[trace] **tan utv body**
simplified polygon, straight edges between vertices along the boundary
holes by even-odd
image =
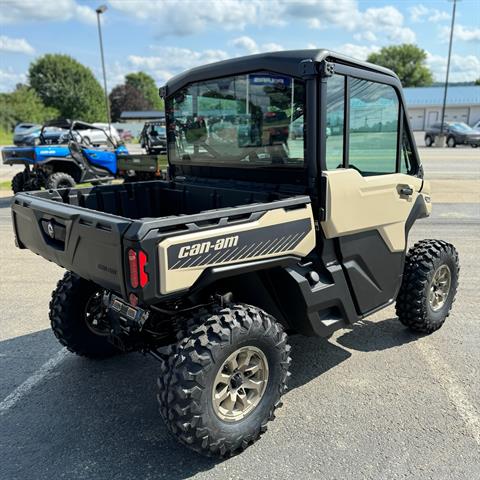
[[[300,50],[253,55],[196,68],[171,79],[160,91],[166,106],[167,151],[169,164],[168,179],[76,189],[51,190],[17,194],[11,208],[18,248],[27,248],[69,270],[54,291],[50,307],[51,326],[59,341],[74,353],[97,359],[128,351],[145,351],[159,360],[158,399],[161,415],[171,432],[185,445],[203,454],[225,457],[239,453],[261,436],[286,390],[290,363],[288,334],[328,336],[340,328],[354,328],[354,323],[395,302],[399,321],[416,332],[431,333],[440,328],[449,314],[458,285],[459,265],[455,247],[441,240],[422,240],[408,250],[408,235],[416,220],[430,216],[431,198],[410,127],[400,82],[392,71],[325,50]]]

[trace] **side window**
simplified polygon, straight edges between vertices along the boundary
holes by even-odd
[[[327,107],[326,115],[327,119],[326,138],[326,164],[329,171],[343,166],[344,118],[344,110],[345,77],[336,74],[327,81]]]
[[[399,108],[399,102],[394,88],[388,85],[353,78],[351,79],[350,102],[349,135],[349,168],[356,168],[363,175],[375,175],[392,173],[396,172],[397,139]]]

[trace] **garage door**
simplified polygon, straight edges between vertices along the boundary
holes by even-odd
[[[445,119],[446,121],[450,121],[463,122],[468,123],[468,107],[457,108],[447,107],[445,113]]]
[[[425,113],[424,109],[409,109],[408,113],[409,115],[409,119],[413,130],[423,130],[424,128],[424,117]]]

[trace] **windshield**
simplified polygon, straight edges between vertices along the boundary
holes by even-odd
[[[300,167],[304,165],[304,138],[303,131],[304,121],[305,89],[303,81],[290,77],[260,72],[252,74],[242,75],[194,83],[183,89],[167,102],[167,116],[169,136],[169,156],[172,163],[194,162],[198,164],[229,164],[233,166],[265,166],[278,165]]]
[[[462,122],[457,122],[459,123],[455,123],[451,124],[451,128],[458,131],[468,132],[473,130],[471,127],[466,124]]]

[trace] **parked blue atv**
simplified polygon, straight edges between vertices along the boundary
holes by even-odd
[[[14,193],[25,191],[38,190],[42,188],[51,189],[73,187],[78,183],[90,182],[96,184],[108,182],[115,178],[117,171],[117,155],[128,155],[128,151],[123,144],[118,144],[101,128],[79,121],[62,120],[49,123],[43,126],[39,138],[32,147],[7,147],[2,150],[3,163],[9,165],[20,164],[25,166],[25,170],[15,175],[12,180],[12,189]],[[100,130],[105,134],[107,140],[104,146],[94,146],[89,143],[82,134],[93,129]],[[47,128],[50,133],[54,128],[58,130],[58,136],[45,133]]]

